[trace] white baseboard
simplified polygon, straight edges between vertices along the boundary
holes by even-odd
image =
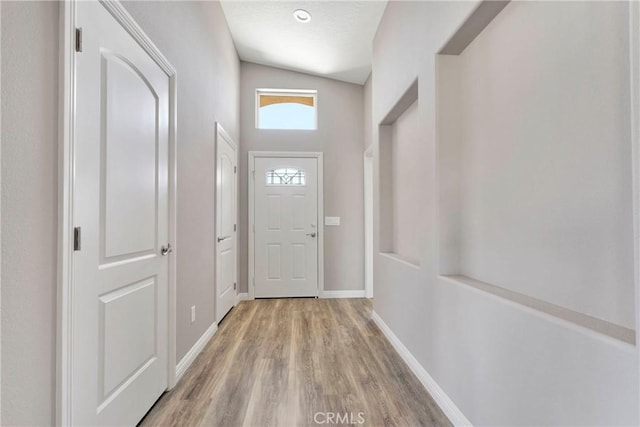
[[[451,399],[447,395],[444,391],[429,374],[375,311],[372,311],[372,319],[380,329],[395,349],[419,380],[454,426],[472,426],[471,422],[469,421]]]
[[[331,298],[365,298],[366,294],[366,290],[342,290],[338,291],[323,291],[321,297],[326,299]]]
[[[201,352],[205,347],[216,332],[218,328],[216,323],[213,323],[198,340],[189,351],[185,355],[176,366],[176,384]]]
[[[248,293],[239,293],[237,294],[236,305],[240,302],[249,300],[249,298]]]

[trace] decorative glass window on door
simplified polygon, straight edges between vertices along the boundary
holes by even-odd
[[[274,169],[267,172],[266,181],[267,185],[285,185],[302,186],[306,185],[305,175],[304,171],[294,168],[280,168],[278,169]]]

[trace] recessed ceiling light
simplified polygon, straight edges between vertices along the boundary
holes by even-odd
[[[303,23],[307,23],[311,21],[311,16],[309,12],[303,9],[298,9],[293,12],[293,14],[294,18],[298,21]]]

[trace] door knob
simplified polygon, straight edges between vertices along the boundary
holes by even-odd
[[[164,256],[165,256],[172,252],[173,249],[172,248],[170,244],[169,243],[166,247],[164,246],[161,247],[161,255]]]
[[[311,237],[314,238],[316,237],[316,233],[314,232],[310,233],[307,233],[306,235]]]
[[[221,242],[230,238],[232,237],[230,236],[225,236],[221,237],[218,237],[217,240],[219,242]]]

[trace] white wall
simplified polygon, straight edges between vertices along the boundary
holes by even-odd
[[[463,412],[475,425],[634,425],[638,423],[638,348],[597,334],[470,287],[439,278],[436,131],[436,54],[478,3],[470,2],[389,2],[375,39],[372,87],[373,107],[373,141],[378,144],[377,125],[418,76],[421,130],[420,138],[427,147],[427,154],[413,160],[428,172],[421,185],[425,198],[423,209],[424,232],[420,232],[420,270],[375,253],[375,310]],[[483,82],[499,96],[508,96],[503,85],[517,80],[522,84],[540,84],[542,78],[558,79],[556,67],[578,72],[581,91],[592,83],[608,85],[596,97],[584,96],[562,115],[585,114],[580,121],[598,111],[601,102],[614,110],[601,113],[606,123],[602,136],[613,144],[606,149],[587,138],[582,152],[575,153],[576,145],[561,148],[568,139],[572,145],[575,139],[555,136],[556,146],[543,145],[549,158],[572,156],[590,161],[604,150],[608,166],[602,172],[608,180],[597,185],[599,202],[617,192],[617,205],[608,209],[608,232],[598,236],[604,246],[610,236],[616,236],[615,250],[627,260],[631,249],[617,227],[629,227],[629,190],[629,167],[623,155],[628,149],[628,119],[612,116],[626,114],[623,78],[629,64],[621,55],[625,41],[619,39],[629,17],[618,12],[627,4],[581,2],[564,4],[512,2],[492,24],[508,26],[507,36],[498,29],[502,40],[477,50],[476,64],[491,70],[503,60],[502,79],[493,80],[493,73],[475,75],[478,95],[492,95],[481,91]],[[525,132],[528,117],[520,115],[525,105],[523,97],[512,97],[507,101],[519,121],[514,127]],[[492,153],[506,161],[491,164],[502,173],[509,171],[509,153]],[[606,297],[619,301],[617,288],[608,275]],[[622,303],[618,321],[628,323],[631,315],[628,303]],[[543,187],[533,208],[540,209],[551,188]],[[587,49],[591,59],[586,73],[578,49]],[[557,114],[556,108],[566,108],[567,102],[552,102],[546,107]],[[534,90],[535,102],[549,101],[548,94]],[[512,203],[527,203],[526,196],[510,193]],[[613,75],[605,76],[601,72],[608,58],[617,62],[608,66]],[[566,43],[572,48],[561,57],[552,55]],[[493,96],[485,102],[490,115],[496,113]],[[553,131],[559,120],[547,119],[544,130]],[[380,223],[376,212],[375,245],[378,251]],[[480,122],[475,122],[474,134],[488,135]],[[526,138],[547,138],[538,129]],[[502,57],[510,52],[522,55],[512,61]],[[574,89],[576,82],[570,81],[560,89]],[[561,232],[569,232],[572,224],[562,223]],[[565,33],[569,31],[587,31],[580,37]],[[632,299],[626,280],[624,285],[627,298]],[[493,115],[495,129],[504,129]],[[556,96],[572,96],[556,89]],[[571,181],[582,190],[583,181]],[[507,113],[502,120],[516,120]],[[624,224],[610,224],[613,217]],[[628,261],[622,261],[620,268],[628,268]],[[378,187],[375,202],[380,203]],[[521,20],[510,20],[523,13]]]
[[[420,137],[420,126],[419,103],[416,101],[407,108],[391,127],[391,138],[389,142],[391,146],[390,172],[387,179],[391,179],[391,202],[393,207],[392,222],[393,233],[392,252],[413,264],[419,264],[421,242],[417,237],[421,232],[416,229],[422,226],[421,216],[422,212],[415,207],[423,205],[423,192],[420,184],[428,173],[424,168],[414,162],[414,158],[423,156],[426,152],[425,147]]]
[[[58,17],[58,4],[54,2],[3,2],[1,22],[2,78],[2,172],[2,332],[2,425],[28,424],[33,425],[47,425],[53,423],[54,403],[56,312],[57,177],[57,151]]]
[[[2,298],[2,425],[53,425],[55,413],[56,274],[58,101],[58,2],[2,2],[2,62],[1,66],[2,94],[2,213]],[[178,269],[177,355],[179,360],[214,320],[213,261],[214,218],[213,211],[215,123],[218,119],[235,139],[239,136],[238,92],[239,84],[239,62],[219,4],[215,2],[137,2],[124,4],[178,71],[178,234],[181,240],[177,243]],[[197,323],[189,324],[189,307],[195,304],[198,308]]]
[[[250,63],[241,62],[241,136],[239,169],[240,189],[240,292],[247,292],[247,271],[248,267],[247,244],[248,199],[247,177],[248,151],[320,151],[324,153],[324,202],[325,216],[341,216],[341,225],[337,227],[325,227],[325,290],[364,290],[364,271],[363,166],[362,156],[363,138],[363,86]],[[296,89],[316,89],[318,93],[318,127],[317,131],[273,130],[255,129],[255,92],[257,88]]]
[[[461,96],[458,113],[449,119],[459,122],[463,133],[461,148],[461,250],[460,269],[463,274],[631,328],[635,325],[633,261],[633,222],[630,124],[628,4],[621,2],[601,8],[585,2],[528,4],[506,7],[488,28],[459,56]],[[546,26],[533,37],[532,25],[545,22]]]
[[[145,31],[177,70],[178,104],[177,134],[178,156],[177,238],[175,255],[177,259],[177,313],[176,317],[177,357],[178,362],[215,320],[214,310],[215,278],[214,264],[215,250],[215,125],[218,120],[234,140],[239,140],[239,89],[240,63],[227,27],[226,19],[218,2],[141,2],[134,1],[123,3]],[[190,309],[196,305],[196,322],[190,323]]]

